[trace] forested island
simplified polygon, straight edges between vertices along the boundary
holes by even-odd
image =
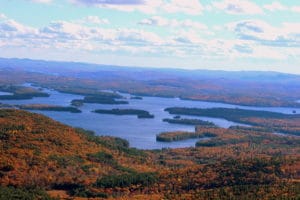
[[[101,93],[85,96],[84,99],[78,99],[72,100],[71,104],[75,106],[80,106],[84,104],[82,103],[90,103],[107,104],[128,104],[128,101],[122,100],[118,100],[124,98],[120,95],[112,93],[108,93],[102,92]]]
[[[94,111],[93,112],[101,114],[106,114],[123,115],[135,115],[139,118],[154,118],[154,115],[150,114],[148,111],[136,109],[114,109],[108,110],[102,109],[98,109]]]
[[[99,89],[80,87],[76,86],[78,85],[73,85],[61,87],[63,86],[54,86],[55,90],[59,91],[59,92],[71,94],[80,95],[84,96],[83,99],[75,99],[71,101],[71,105],[74,106],[79,107],[83,105],[84,103],[107,104],[128,104],[128,101],[124,100],[126,98],[116,92],[104,91],[99,91]]]
[[[167,118],[162,120],[165,122],[167,122],[172,124],[176,124],[191,125],[197,125],[208,126],[212,126],[210,127],[216,126],[215,124],[211,122],[198,119],[186,119],[188,118],[184,119],[185,118],[179,119],[180,118],[168,119]]]
[[[143,97],[137,96],[131,96],[130,99],[141,100],[143,100]]]
[[[18,100],[31,99],[35,97],[49,97],[50,95],[39,90],[31,87],[15,85],[7,84],[2,84],[4,85],[0,85],[0,91],[11,93],[11,96],[10,94],[6,95],[0,95],[0,100]]]
[[[84,104],[82,103],[89,103],[106,104],[128,104],[128,102],[123,100],[116,100],[112,98],[103,97],[95,96],[86,96],[86,98],[85,96],[83,100],[79,99],[72,100],[71,104],[75,106],[80,106]]]

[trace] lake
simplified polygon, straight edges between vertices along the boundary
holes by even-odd
[[[3,95],[12,95],[12,93],[6,92],[4,92],[0,91],[0,96]]]
[[[129,141],[130,146],[142,149],[175,148],[195,146],[195,142],[200,139],[192,139],[181,141],[168,143],[156,141],[156,135],[162,132],[171,131],[194,131],[194,126],[188,125],[171,124],[161,121],[165,118],[173,118],[174,116],[164,111],[165,108],[174,106],[185,107],[210,108],[218,107],[231,108],[239,108],[255,110],[263,110],[291,114],[294,109],[298,113],[300,113],[300,108],[266,107],[253,107],[211,102],[197,101],[183,100],[176,98],[145,97],[141,100],[134,99],[130,99],[131,94],[122,94],[126,97],[129,104],[119,105],[89,104],[84,104],[80,109],[83,113],[75,113],[48,111],[34,111],[34,112],[43,114],[63,123],[67,124],[74,127],[80,127],[86,129],[95,131],[99,135],[106,135],[124,138]],[[38,97],[28,100],[0,100],[1,103],[18,105],[19,104],[45,104],[65,106],[69,106],[71,101],[74,99],[82,99],[84,96],[71,94],[61,93],[55,90],[43,89],[43,91],[49,93],[51,97]],[[123,116],[104,114],[99,114],[90,112],[97,109],[111,109],[113,108],[128,108],[145,110],[155,115],[155,119],[139,119],[135,116]],[[229,120],[204,117],[198,117],[182,116],[182,118],[197,118],[213,122],[218,126],[227,128],[233,125],[242,125],[237,123],[228,121]]]

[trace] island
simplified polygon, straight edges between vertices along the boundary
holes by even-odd
[[[83,100],[76,99],[71,101],[71,106],[78,107],[84,106],[82,105],[84,104]]]
[[[102,109],[98,109],[92,112],[103,114],[107,114],[122,115],[135,115],[139,118],[154,118],[154,115],[150,114],[148,111],[136,109],[114,109],[108,110]]]
[[[1,85],[0,86],[0,91],[8,93],[10,93],[11,94],[0,95],[0,100],[18,100],[31,99],[35,97],[49,97],[50,95],[39,90],[31,87],[15,85],[5,84]]]
[[[77,113],[81,113],[82,111],[77,108],[69,106],[67,107],[53,105],[43,104],[29,104],[27,105],[18,105],[17,107],[24,110],[33,110],[50,111],[66,112]]]
[[[128,104],[128,101],[122,100],[115,100],[118,99],[122,99],[124,98],[120,95],[114,93],[102,92],[101,93],[90,95],[85,96],[84,99],[76,99],[72,100],[71,105],[76,106],[82,106],[84,102],[85,103],[89,103],[106,104]]]
[[[51,87],[60,92],[65,93],[79,95],[85,96],[84,97],[83,99],[75,99],[71,101],[71,105],[76,107],[80,107],[81,106],[85,103],[106,104],[128,104],[128,102],[121,99],[125,99],[125,97],[116,92],[104,91],[99,91],[98,89],[86,88],[71,86],[62,87],[54,86]]]
[[[130,99],[138,100],[142,100],[143,98],[144,97],[136,96],[131,96]]]
[[[167,118],[162,120],[165,122],[167,122],[172,124],[176,124],[191,125],[197,125],[208,126],[212,127],[216,126],[215,124],[211,122],[198,119],[185,119],[187,118],[179,119],[178,118],[170,119]]]

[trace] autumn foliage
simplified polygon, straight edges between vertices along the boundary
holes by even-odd
[[[54,197],[59,196],[66,199],[70,197],[101,199],[105,198],[122,199],[277,199],[295,199],[299,198],[300,162],[300,141],[298,137],[281,137],[270,134],[244,129],[227,129],[203,126],[197,128],[197,134],[204,134],[210,133],[215,136],[208,140],[197,142],[197,148],[168,149],[145,151],[130,148],[128,142],[119,138],[94,136],[93,132],[67,126],[41,115],[18,110],[0,110],[0,194],[7,194],[12,191],[12,187],[22,195],[25,188],[41,188]],[[36,198],[38,194],[33,192],[28,194]]]

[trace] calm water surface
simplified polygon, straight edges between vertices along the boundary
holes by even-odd
[[[291,114],[293,110],[300,114],[300,109],[275,107],[253,107],[209,102],[182,100],[175,98],[143,97],[143,100],[129,99],[130,95],[128,94],[122,94],[128,98],[129,104],[123,105],[86,104],[81,107],[82,113],[75,113],[48,111],[35,111],[33,112],[41,113],[63,123],[76,127],[80,127],[94,131],[99,135],[106,135],[120,137],[128,140],[131,146],[142,149],[173,148],[187,147],[194,146],[199,139],[192,139],[170,143],[158,142],[156,140],[156,135],[162,132],[169,131],[194,131],[194,126],[186,125],[171,124],[161,121],[165,118],[173,118],[174,116],[164,111],[165,108],[175,106],[186,107],[209,108],[219,107],[230,108],[241,108],[255,110],[263,110]],[[82,99],[84,96],[61,93],[54,90],[43,89],[43,91],[49,93],[51,97],[39,97],[28,100],[6,100],[0,101],[1,103],[12,104],[45,104],[65,106],[69,106],[71,101],[74,99]],[[96,109],[111,109],[114,108],[129,108],[146,110],[155,115],[155,119],[139,119],[135,116],[121,116],[105,114],[99,114],[91,112]],[[212,118],[208,117],[200,117],[182,116],[182,118],[196,118],[213,122],[218,126],[227,128],[233,125],[243,125],[223,119]]]
[[[12,93],[6,92],[4,92],[0,91],[0,96],[3,95],[12,95]]]

